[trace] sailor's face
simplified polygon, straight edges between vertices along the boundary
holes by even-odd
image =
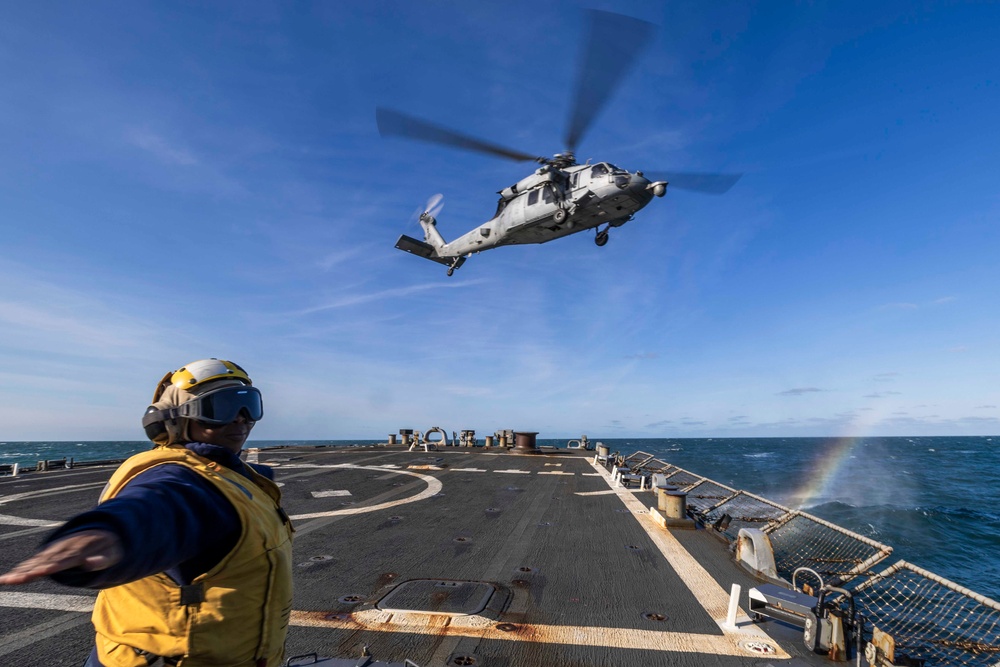
[[[219,426],[204,424],[197,421],[192,421],[190,427],[190,436],[193,441],[224,447],[236,454],[240,452],[255,423],[247,419],[245,412],[241,411],[235,420],[228,424]]]

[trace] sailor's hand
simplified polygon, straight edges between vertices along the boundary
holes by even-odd
[[[123,556],[123,548],[119,537],[113,533],[105,530],[84,530],[51,543],[38,553],[17,565],[10,571],[0,576],[0,585],[11,585],[27,583],[61,571],[77,568],[88,572],[106,569],[120,562]]]

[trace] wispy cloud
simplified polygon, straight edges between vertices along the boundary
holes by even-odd
[[[644,428],[650,429],[654,429],[664,427],[674,423],[670,420],[662,420],[660,421],[654,422],[646,424]]]
[[[170,164],[183,165],[197,165],[199,161],[189,150],[171,144],[162,136],[144,128],[130,128],[125,131],[125,138],[128,143],[149,153],[162,162]]]
[[[943,305],[955,301],[957,297],[951,296],[946,296],[929,301],[920,303],[908,302],[891,302],[879,306],[879,310],[914,310],[922,308]]]
[[[485,282],[482,278],[468,281],[454,282],[425,283],[399,288],[382,290],[365,294],[352,294],[327,303],[298,311],[297,315],[306,315],[328,310],[358,305],[375,301],[384,300],[408,296],[412,294],[439,289],[451,289],[467,287]]]
[[[826,390],[814,387],[800,387],[798,388],[794,388],[777,393],[778,396],[799,396],[812,393],[822,392]]]

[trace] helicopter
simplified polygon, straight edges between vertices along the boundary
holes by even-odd
[[[578,74],[563,151],[550,157],[541,157],[485,141],[389,108],[376,107],[376,121],[381,137],[399,136],[491,155],[519,162],[533,161],[541,165],[531,174],[498,192],[500,196],[494,217],[452,241],[446,242],[437,228],[436,214],[441,210],[441,195],[432,197],[418,218],[425,235],[423,241],[401,234],[394,247],[446,266],[449,277],[473,254],[508,245],[544,243],[587,230],[595,229],[595,244],[601,248],[608,243],[610,229],[624,225],[656,197],[663,197],[669,187],[720,195],[730,189],[742,174],[678,172],[630,172],[607,161],[576,163],[576,146],[653,35],[655,24],[610,12],[590,10],[588,16],[589,29]]]

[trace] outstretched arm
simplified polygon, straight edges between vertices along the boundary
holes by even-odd
[[[121,561],[123,554],[121,540],[113,532],[102,530],[86,530],[75,533],[51,543],[40,552],[17,565],[9,572],[0,576],[0,584],[7,585],[24,584],[55,573],[74,568],[87,572],[91,572],[109,568]]]

